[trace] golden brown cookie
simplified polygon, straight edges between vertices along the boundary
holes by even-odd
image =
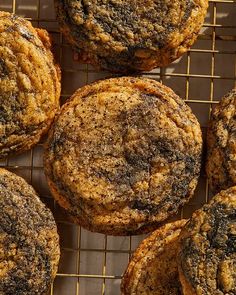
[[[236,295],[236,187],[232,187],[224,191],[222,191],[212,199],[210,203],[194,213],[189,223],[183,229],[180,236],[179,271],[184,295]]]
[[[12,14],[5,12],[0,12],[0,158],[4,157],[12,153],[21,152],[29,149],[40,140],[41,136],[46,133],[59,107],[60,85],[60,73],[59,69],[54,63],[53,57],[50,51],[51,46],[49,36],[46,31],[38,29],[34,29],[29,21]]]
[[[208,0],[179,0],[175,1],[133,0],[91,0],[87,1],[75,0],[55,0],[55,4],[60,25],[62,32],[78,53],[78,57],[80,61],[99,66],[101,68],[116,72],[138,71],[151,70],[158,66],[166,66],[186,52],[196,39],[205,17],[208,5]]]
[[[56,274],[60,255],[59,242],[56,225],[52,214],[40,200],[32,187],[22,178],[4,169],[0,169],[0,295],[41,295],[45,294],[54,278]]]
[[[185,224],[187,220],[183,220],[171,223],[170,223],[158,229],[143,241],[134,253],[123,277],[121,287],[121,291],[122,295],[181,295],[181,285],[179,279],[177,261],[177,254],[179,234],[182,228]]]
[[[150,231],[173,214],[190,199],[195,189],[199,175],[202,144],[202,137],[199,123],[189,107],[170,89],[153,80],[141,78],[124,77],[105,80],[86,86],[78,90],[63,107],[52,128],[47,143],[44,158],[45,170],[52,193],[61,206],[67,210],[76,222],[93,231],[117,235],[123,235],[136,234]]]
[[[223,189],[226,189],[232,186],[236,185],[236,89],[233,90],[223,97],[219,104],[215,108],[212,113],[212,115],[209,126],[207,139],[208,143],[208,155],[207,159],[206,170],[209,181],[210,186],[212,191],[216,193]]]

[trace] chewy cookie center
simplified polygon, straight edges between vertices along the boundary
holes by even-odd
[[[200,150],[196,150],[186,126],[191,123],[186,115],[185,121],[178,125],[179,115],[172,112],[176,106],[173,102],[168,105],[155,95],[149,95],[130,88],[123,89],[119,87],[100,92],[77,100],[72,108],[67,110],[66,115],[71,120],[69,121],[64,118],[59,119],[52,141],[50,145],[56,157],[53,172],[59,186],[65,191],[71,195],[71,201],[79,204],[75,196],[89,201],[91,206],[101,205],[109,210],[113,210],[118,206],[119,210],[128,207],[133,210],[140,210],[146,214],[156,213],[158,209],[169,206],[170,210],[181,203],[183,196],[189,195],[189,185],[199,170],[194,164]],[[169,199],[174,199],[173,203],[168,204]]]

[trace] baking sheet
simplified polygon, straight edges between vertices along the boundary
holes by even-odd
[[[115,295],[120,294],[120,278],[127,265],[130,255],[145,236],[125,237],[112,237],[89,232],[77,226],[70,223],[65,215],[55,203],[50,194],[43,171],[42,156],[43,146],[41,142],[34,149],[19,156],[9,158],[1,162],[0,165],[5,167],[23,177],[34,186],[44,202],[51,208],[55,216],[61,238],[61,260],[58,274],[50,293],[54,295]],[[158,80],[169,86],[181,97],[187,102],[197,116],[201,124],[204,136],[210,112],[219,99],[236,85],[236,1],[230,0],[216,0],[210,2],[206,20],[198,40],[188,53],[168,67],[155,70],[149,73],[144,73],[144,76]],[[62,103],[79,87],[101,78],[110,77],[110,73],[97,71],[91,66],[79,64],[73,60],[73,53],[69,46],[59,32],[53,5],[53,0],[0,0],[0,10],[13,12],[32,20],[34,26],[48,29],[54,42],[54,50],[57,61],[61,64],[62,72],[62,94],[61,99]],[[194,197],[175,218],[191,216],[192,212],[203,205],[209,197],[208,187],[205,177],[204,169],[202,169],[200,181]]]

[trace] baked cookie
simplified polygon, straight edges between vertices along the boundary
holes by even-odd
[[[51,46],[49,36],[46,31],[38,29],[34,29],[29,21],[12,14],[5,12],[0,12],[0,159],[12,153],[21,152],[29,149],[39,141],[42,135],[46,133],[50,125],[59,106],[60,86],[60,73],[59,69],[54,63],[53,57],[50,51]]]
[[[194,213],[189,223],[183,229],[180,236],[179,271],[184,295],[236,295],[236,186],[227,190],[222,191],[208,204]]]
[[[67,39],[78,53],[78,57],[80,61],[96,65],[103,69],[115,72],[140,71],[147,71],[159,66],[166,66],[186,52],[196,39],[205,17],[208,5],[208,0],[183,0],[169,1],[140,0],[136,1],[130,0],[92,0],[88,1],[74,0],[55,0],[56,9],[61,29]]]
[[[121,287],[121,291],[122,295],[177,295],[181,295],[181,286],[179,279],[177,261],[177,256],[178,240],[181,229],[185,224],[186,220],[179,221],[167,224],[154,232],[142,242],[133,255],[122,280]]]
[[[213,192],[218,192],[223,189],[226,189],[232,186],[236,185],[236,88],[223,97],[223,98],[213,111],[209,126],[207,139],[208,143],[208,155],[207,159],[206,170],[209,181],[210,186]]]
[[[123,235],[136,234],[150,231],[174,213],[189,200],[195,189],[199,175],[202,144],[202,137],[199,123],[189,107],[170,89],[153,80],[141,78],[124,77],[105,80],[80,88],[63,107],[61,112],[55,121],[47,142],[44,159],[45,170],[52,193],[61,206],[65,208],[75,221],[92,231],[116,235]]]
[[[34,190],[25,180],[18,176],[3,169],[0,169],[0,294],[3,295],[37,295],[45,294],[56,274],[60,255],[59,242],[56,225],[52,214],[40,200]]]

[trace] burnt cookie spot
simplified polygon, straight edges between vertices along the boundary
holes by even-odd
[[[181,0],[173,2],[167,1],[149,1],[147,6],[144,0],[136,2],[126,0],[121,2],[117,0],[104,2],[100,0],[87,2],[83,1],[55,1],[59,21],[62,29],[69,41],[79,52],[81,56],[81,61],[88,62],[109,70],[117,72],[149,70],[157,66],[162,66],[171,62],[180,56],[183,51],[188,49],[195,40],[204,19],[209,1],[199,1]],[[172,38],[176,38],[176,49],[170,45]]]
[[[1,58],[0,59],[0,78],[3,79],[7,76],[9,72],[8,73],[8,69],[6,65],[4,60]]]
[[[226,246],[227,252],[225,252],[229,255],[230,254],[236,253],[236,235],[234,234],[229,234],[228,236],[228,240]]]
[[[23,179],[0,168],[0,240],[1,260],[2,264],[0,282],[0,293],[4,295],[9,295],[16,294],[23,295],[45,294],[55,276],[60,254],[56,224],[50,211],[43,205],[34,191]]]
[[[222,192],[214,197],[210,203],[206,205],[195,214],[185,228],[181,237],[180,249],[180,253],[179,257],[184,278],[182,282],[185,285],[187,281],[193,290],[197,290],[209,294],[235,294],[236,288],[236,284],[235,277],[236,273],[235,264],[235,259],[236,247],[235,249],[236,236],[235,232],[236,228],[236,204],[235,200],[236,192],[235,187]]]
[[[145,200],[135,200],[130,206],[130,208],[134,210],[145,211],[150,214],[155,214],[158,210],[159,209],[157,205],[156,204],[152,204],[144,201]]]
[[[179,179],[181,180],[177,183],[178,182],[173,183],[172,188],[172,195],[181,198],[183,196],[187,196],[189,192],[189,182],[191,181],[192,175],[191,173],[187,178],[183,179]],[[196,174],[198,170],[196,170],[195,172]]]

